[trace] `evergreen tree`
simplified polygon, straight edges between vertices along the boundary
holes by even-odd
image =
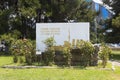
[[[40,0],[41,2],[41,10],[46,12],[45,17],[52,18],[50,19],[54,22],[65,22],[69,20],[75,20],[79,22],[80,21],[85,22],[89,21],[93,21],[94,15],[95,15],[93,11],[91,9],[91,2],[87,2],[84,0]]]
[[[120,36],[119,38],[120,32],[120,5],[119,7],[120,3],[119,0],[113,0],[111,1],[109,0],[108,4],[106,0],[105,4],[107,4],[112,7],[112,11],[116,12],[115,13],[115,15],[113,15],[113,18],[109,20],[106,21],[107,29],[110,29],[108,28],[112,29],[112,32],[111,33],[107,33],[106,38],[107,36],[106,41],[106,42],[119,43],[120,41]]]
[[[39,0],[1,0],[0,3],[1,1],[0,6],[0,28],[2,32],[1,31],[1,35],[3,33],[9,32],[8,31],[17,29],[18,30],[21,32],[23,37],[27,37],[30,38],[35,39],[35,26],[37,14],[36,10],[39,8],[40,8],[40,4]],[[5,29],[6,27],[7,29],[7,30]]]
[[[67,22],[73,20],[79,22],[92,22],[94,18],[95,13],[91,10],[91,2],[87,2],[84,0],[0,0],[0,30],[1,30],[0,34],[3,34],[12,30],[16,30],[16,29],[22,33],[22,37],[26,37],[28,38],[35,39],[35,26],[36,22]]]

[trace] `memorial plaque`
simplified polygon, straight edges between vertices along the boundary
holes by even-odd
[[[87,23],[37,23],[36,26],[36,49],[42,51],[40,52],[44,52],[44,51],[46,47],[46,45],[42,42],[45,40],[50,37],[54,37],[55,41],[56,41],[56,45],[63,45],[64,43],[64,41],[69,41],[71,44],[74,39],[75,41],[79,39],[80,40],[90,41],[89,40],[89,30],[90,24],[86,22]]]

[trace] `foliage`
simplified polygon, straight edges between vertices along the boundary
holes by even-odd
[[[115,12],[115,16],[118,16],[120,13],[120,9],[119,11],[120,7],[120,5],[119,7],[120,3],[119,0],[113,0],[111,3],[112,8],[113,6],[113,11]]]
[[[16,29],[22,33],[22,36],[27,37],[33,39],[35,38],[35,24],[37,15],[37,11],[36,10],[41,7],[40,6],[39,0],[6,0],[8,1],[4,0],[6,1],[0,1],[0,30],[1,30],[0,34],[3,34],[9,31],[10,30],[14,30]]]
[[[27,17],[29,16],[30,18],[35,17],[37,16],[36,11],[37,8],[40,8],[39,0],[19,0],[18,3],[18,8],[20,11],[22,16]]]
[[[112,21],[113,26],[118,27],[116,28],[120,28],[120,13],[119,16],[118,16],[114,19]]]
[[[28,65],[31,65],[33,61],[33,59],[35,56],[35,45],[33,45],[32,41],[24,39],[25,40],[17,40],[12,42],[11,47],[12,48],[10,48],[13,55],[14,62],[18,62],[18,58],[19,59],[19,63],[20,61],[21,63],[25,61]],[[25,58],[25,60],[23,60],[22,56],[26,57]]]
[[[118,22],[118,21],[115,21],[114,19],[109,19],[109,20],[106,20],[106,29],[105,30],[108,30],[111,29],[112,30],[112,32],[105,32],[106,34],[105,34],[105,41],[106,43],[119,43],[120,40],[120,36],[119,35],[120,35],[120,28],[119,28],[119,25],[116,25],[116,22]],[[113,20],[114,20],[115,23],[113,23]],[[115,27],[114,25],[116,25]],[[115,24],[113,25],[113,24]],[[118,26],[118,27],[117,27]]]
[[[54,63],[55,51],[53,47],[48,47],[47,51],[45,51],[44,56],[45,59],[44,62],[45,65],[50,65],[51,67]]]
[[[71,66],[71,57],[72,59],[71,51],[69,47],[64,47],[63,50],[63,56],[65,59],[65,63],[67,66]]]
[[[120,16],[119,18],[120,14],[120,5],[119,7],[120,3],[119,0],[111,0],[113,1],[109,0],[104,0],[105,4],[110,5],[108,6],[112,7],[112,11],[116,13],[113,15],[112,14],[112,18],[106,22],[105,21],[107,29],[112,29],[112,32],[111,33],[107,33],[105,37],[106,37],[106,42],[109,43],[119,43],[120,39],[119,34],[120,36],[120,25],[119,24],[120,20]]]
[[[0,35],[5,33],[9,31],[9,30],[8,19],[9,21],[8,17],[10,13],[10,10],[2,10],[4,11],[0,10]]]
[[[43,40],[44,43],[47,47],[45,53],[45,58],[46,58],[44,62],[46,65],[53,65],[54,63],[55,51],[53,45],[54,47],[55,41],[53,37],[50,37],[48,38],[44,41]]]
[[[88,2],[84,0],[59,0],[49,1],[43,0],[45,1],[41,1],[42,10],[45,10],[46,11],[46,15],[47,17],[51,17],[52,21],[55,22],[68,22],[70,20],[75,20],[79,22],[79,21],[83,22],[83,21],[87,22],[85,21],[89,21],[93,20],[95,13],[91,10],[91,2]]]
[[[2,43],[3,41],[5,46],[5,50],[4,53],[3,51],[4,55],[11,54],[9,51],[9,47],[10,47],[12,42],[19,38],[20,38],[21,34],[18,30],[14,30],[8,33],[6,33],[2,35],[0,35],[0,40]]]
[[[112,7],[112,11],[116,12],[115,13],[114,17],[115,16],[118,16],[120,12],[119,8],[120,9],[119,4],[120,6],[120,4],[119,0],[111,0],[113,1],[109,0],[103,0],[103,2],[111,7]]]
[[[48,47],[50,47],[54,46],[55,42],[54,37],[51,37],[47,38],[44,42],[43,40],[44,44]]]
[[[32,39],[35,39],[35,26],[36,22],[68,22],[72,20],[79,22],[92,22],[94,18],[95,12],[91,10],[91,2],[88,2],[84,0],[7,0],[8,1],[4,0],[0,1],[0,34],[3,34],[10,31],[11,30],[15,30],[15,29],[21,32],[21,36],[24,37]],[[42,21],[42,15],[44,19]]]
[[[92,57],[91,59],[93,52],[94,54],[94,46],[90,43],[92,42],[88,42],[86,41],[80,40],[77,44],[77,48],[81,50],[80,51],[82,55],[81,58],[82,56],[83,65],[85,66],[89,66],[91,62]]]
[[[12,41],[14,41],[14,38],[11,37],[11,34],[5,34],[0,36],[0,41],[4,40],[4,41],[7,43],[5,44],[10,46]]]
[[[107,64],[108,59],[109,61],[109,56],[111,53],[111,49],[107,46],[103,44],[102,45],[100,48],[100,52],[99,50],[98,54],[99,52],[99,56],[102,61],[103,68],[105,68]]]

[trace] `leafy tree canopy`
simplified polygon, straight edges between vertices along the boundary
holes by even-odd
[[[84,0],[0,0],[0,34],[3,34],[12,30],[16,30],[20,31],[23,37],[32,38],[30,39],[35,39],[35,23],[38,22],[70,22],[68,21],[73,20],[79,22],[92,22],[94,18],[95,13],[91,10],[91,2],[87,2]]]

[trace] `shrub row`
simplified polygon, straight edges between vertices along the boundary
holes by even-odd
[[[54,46],[55,40],[54,42],[54,38],[49,38],[44,41],[44,43],[45,43],[47,47],[45,51],[45,52],[40,55],[42,59],[41,63],[42,62],[45,65],[66,65],[64,66],[78,65],[86,67],[87,66],[96,66],[98,62],[98,54],[99,56],[99,57],[102,61],[103,67],[105,67],[107,63],[108,58],[109,60],[109,55],[111,52],[110,48],[106,47],[108,46],[102,45],[100,49],[96,46],[92,46],[94,45],[90,42],[81,40],[77,40],[76,44],[71,44],[67,41],[66,40],[63,46]],[[35,50],[35,42],[34,42],[30,40],[26,40],[22,39],[24,40],[17,40],[12,42],[11,47],[10,49],[13,55],[13,60],[16,64],[17,62],[24,63],[28,63],[26,64],[30,65],[38,60],[36,55],[35,52],[36,48]],[[39,56],[38,58],[40,58]]]
[[[68,66],[75,65],[86,66],[93,65],[97,65],[98,58],[98,54],[96,53],[99,51],[95,52],[95,48],[90,42],[81,40],[78,40],[76,44],[77,45],[71,46],[71,44],[70,43],[66,41],[63,46],[53,46],[53,45],[49,47],[48,46],[45,52],[45,53],[42,54],[42,58],[44,62],[44,64],[49,65],[51,65],[51,63],[59,65],[64,65]],[[54,41],[52,40],[51,40],[52,42]]]

